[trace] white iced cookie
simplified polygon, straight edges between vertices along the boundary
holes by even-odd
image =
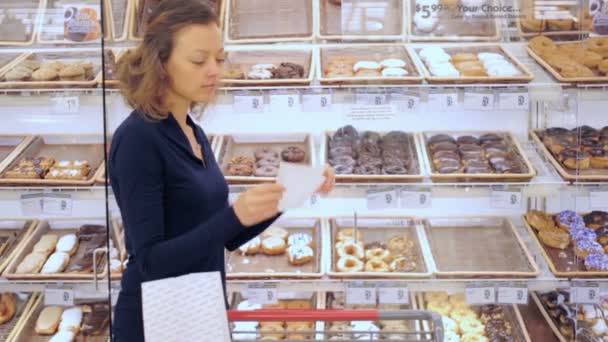
[[[51,342],[70,342],[74,341],[75,337],[75,333],[71,331],[59,331],[48,341]]]
[[[262,305],[250,302],[247,300],[245,300],[243,301],[237,305],[237,310],[242,311],[248,311],[257,310],[262,308]]]
[[[380,62],[381,67],[386,68],[403,68],[406,66],[406,62],[400,59],[392,58],[388,59],[386,59]]]
[[[259,251],[261,243],[261,239],[259,237],[255,237],[249,241],[239,247],[239,251],[243,254],[255,254]]]
[[[433,63],[445,63],[450,62],[451,56],[445,52],[442,48],[436,47],[428,47],[420,50],[419,54],[422,60],[428,64]]]
[[[61,318],[61,322],[59,326],[59,331],[71,331],[78,334],[81,325],[83,314],[81,307],[73,307],[63,311]]]
[[[301,245],[308,246],[312,243],[312,238],[311,234],[303,232],[300,232],[289,235],[288,240],[288,245],[292,246],[295,245]]]
[[[261,64],[256,64],[251,67],[251,70],[271,70],[276,68],[277,67],[273,64],[269,63],[259,63]]]
[[[111,259],[110,262],[110,271],[113,273],[121,272],[122,270],[122,263],[117,259]]]
[[[492,67],[486,68],[487,72],[489,76],[498,77],[512,77],[521,75],[521,73],[518,69],[511,65],[507,65],[509,66]]]
[[[452,64],[448,63],[436,63],[429,66],[429,70],[434,76],[443,77],[459,77],[460,73]]]
[[[40,273],[46,274],[53,273],[59,273],[64,270],[68,263],[70,258],[68,254],[64,252],[56,252],[51,255],[45,263]]]
[[[408,75],[408,73],[405,69],[401,68],[395,68],[397,67],[393,68],[386,68],[382,70],[382,76],[389,77],[400,77]]]
[[[380,64],[374,61],[358,61],[353,67],[354,72],[356,72],[360,70],[360,69],[377,70],[381,68]]]
[[[249,73],[248,71],[247,77],[251,79],[268,79],[272,78],[272,74],[269,70],[263,69],[252,69]]]
[[[56,247],[56,251],[61,252],[68,253],[66,254],[72,255],[76,252],[78,245],[78,239],[76,235],[74,234],[69,234],[62,236],[58,241]]]
[[[504,60],[505,58],[501,54],[495,53],[483,52],[477,54],[478,59],[482,61],[483,62],[485,62],[493,60]]]

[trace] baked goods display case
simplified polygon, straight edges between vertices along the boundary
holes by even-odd
[[[608,3],[604,0],[206,0],[217,13],[226,54],[214,101],[193,107],[189,116],[203,128],[230,190],[229,202],[254,185],[275,182],[291,170],[332,166],[336,174],[336,188],[328,195],[314,194],[299,207],[286,209],[272,226],[232,252],[225,251],[226,291],[232,320],[237,312],[262,312],[259,319],[237,320],[230,324],[234,341],[277,340],[333,341],[338,340],[577,342],[608,340],[605,290],[608,286],[608,83]],[[118,71],[121,61],[143,40],[147,22],[162,0],[9,0],[0,4],[0,341],[110,341],[109,321],[130,257],[124,227],[107,174],[110,146],[115,130],[132,110],[122,97]]]

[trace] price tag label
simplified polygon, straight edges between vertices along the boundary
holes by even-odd
[[[524,284],[514,284],[512,285],[502,285],[498,286],[497,291],[497,302],[500,304],[528,304],[528,287]]]
[[[599,210],[608,208],[608,191],[594,190],[590,190],[589,196],[590,204],[590,208],[593,210]]]
[[[320,198],[318,194],[312,194],[308,203],[309,207],[318,207],[319,205],[319,200]]]
[[[74,291],[71,289],[64,289],[46,288],[44,292],[44,306],[74,306]]]
[[[386,94],[374,93],[357,93],[356,96],[356,104],[359,105],[384,105],[388,104],[388,100]]]
[[[233,108],[234,112],[238,114],[243,113],[262,113],[264,106],[264,95],[234,95],[233,100],[234,98]]]
[[[79,113],[79,96],[60,96],[56,97],[50,97],[51,105],[51,112],[54,114],[74,114]]]
[[[288,110],[296,108],[299,104],[299,98],[298,94],[271,94],[269,99],[272,110]]]
[[[469,305],[481,305],[492,304],[496,302],[496,292],[494,286],[484,285],[469,285],[466,289],[465,294],[466,300]]]
[[[302,94],[302,107],[303,111],[308,112],[326,112],[331,110],[332,102],[332,98],[330,93],[324,93],[320,94]]]
[[[345,290],[345,300],[347,305],[376,305],[377,301],[377,293],[375,285],[371,284],[363,283],[348,283]]]
[[[570,293],[570,302],[577,304],[600,304],[600,287],[598,283],[582,282],[573,282],[571,286]]]
[[[70,194],[58,194],[48,193],[44,195],[42,207],[42,214],[52,215],[69,216],[72,214],[72,204],[73,202]]]
[[[466,92],[464,98],[464,108],[468,110],[487,111],[494,109],[494,94],[488,93]]]
[[[391,189],[379,190],[373,189],[367,191],[366,196],[367,204],[367,208],[371,210],[376,210],[396,208],[398,207],[398,193],[396,189]]]
[[[492,208],[505,209],[521,209],[523,196],[521,190],[511,190],[492,188],[490,198],[490,205]]]
[[[504,92],[499,94],[499,108],[502,110],[529,110],[529,96],[528,92]]]
[[[385,283],[387,284],[380,283],[378,289],[378,296],[379,304],[392,305],[409,305],[409,289],[405,283]]]
[[[390,100],[393,105],[396,105],[399,112],[412,112],[416,110],[418,106],[420,101],[419,97],[414,95],[398,94],[390,94]]]
[[[34,217],[38,216],[42,214],[43,206],[43,201],[44,193],[33,193],[31,194],[24,194],[20,196],[21,208],[22,216],[27,216]]]
[[[276,304],[278,301],[277,289],[276,284],[249,284],[246,291],[246,296],[249,301],[256,304],[265,305],[269,305]]]
[[[431,191],[427,190],[404,190],[406,189],[400,191],[400,198],[401,208],[426,208],[431,207]]]
[[[430,109],[437,111],[448,111],[456,108],[458,101],[458,94],[455,92],[449,92],[447,93],[432,93],[428,95],[428,101]]]

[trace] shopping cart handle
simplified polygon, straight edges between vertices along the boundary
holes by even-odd
[[[379,310],[322,310],[300,309],[263,309],[252,311],[242,311],[228,310],[228,319],[231,321],[355,321],[359,320],[370,321],[374,321],[379,319]]]

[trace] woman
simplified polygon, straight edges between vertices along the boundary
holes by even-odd
[[[121,58],[119,74],[124,96],[134,110],[115,132],[109,158],[109,170],[112,188],[121,211],[126,233],[126,243],[130,258],[122,279],[122,287],[115,310],[114,331],[115,341],[144,341],[142,315],[141,282],[199,272],[220,271],[224,280],[224,249],[234,250],[263,231],[279,216],[278,204],[284,190],[280,184],[267,184],[253,187],[241,194],[232,206],[228,205],[228,187],[212,153],[209,143],[203,131],[187,115],[194,102],[207,103],[213,99],[218,82],[224,53],[216,15],[202,0],[173,0],[162,2],[150,17],[144,39],[137,49]],[[327,169],[325,182],[318,191],[324,193],[330,192],[334,184],[333,170]]]

